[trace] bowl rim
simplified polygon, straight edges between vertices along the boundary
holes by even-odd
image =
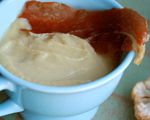
[[[111,72],[106,75],[105,76],[91,82],[77,85],[71,86],[46,86],[35,83],[30,82],[16,76],[12,73],[7,70],[1,65],[0,66],[0,72],[4,77],[5,78],[14,83],[18,86],[20,86],[24,88],[28,88],[33,90],[42,92],[47,93],[57,93],[61,94],[74,93],[78,92],[85,91],[95,88],[99,87],[108,83],[112,80],[116,78],[118,76],[122,74],[132,61],[135,55],[134,51],[130,51],[126,56],[122,62]],[[123,7],[120,4],[114,0],[112,0],[111,2],[113,5],[114,3],[116,7],[121,8]],[[7,1],[8,3],[8,0]],[[6,1],[5,2],[6,4]]]

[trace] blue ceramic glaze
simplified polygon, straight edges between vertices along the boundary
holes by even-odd
[[[118,84],[124,72],[131,62],[134,57],[134,52],[129,52],[122,62],[117,68],[107,75],[93,82],[88,83],[80,85],[66,87],[44,86],[28,82],[19,78],[8,71],[2,66],[0,66],[0,73],[4,76],[1,76],[0,81],[0,91],[5,90],[9,90],[8,95],[10,96],[10,100],[7,101],[0,105],[0,116],[2,116],[18,112],[22,112],[21,113],[25,120],[91,120],[94,116],[97,111],[99,106],[110,96]],[[2,16],[0,24],[1,28],[0,29],[0,38],[2,37],[10,25],[16,18],[22,9],[24,4],[27,0],[4,0],[0,6],[0,15]],[[113,0],[41,0],[44,1],[55,1],[68,4],[69,5],[78,8],[82,8],[90,10],[96,10],[101,9],[99,10],[109,9],[114,7],[119,8],[123,7]],[[4,13],[5,10],[5,15]]]

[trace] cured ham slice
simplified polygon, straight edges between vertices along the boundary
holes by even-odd
[[[32,28],[31,32],[39,34],[44,33],[51,33],[55,32],[68,33],[87,39],[99,54],[106,54],[110,52],[112,52],[117,55],[116,56],[125,51],[126,52],[133,50],[136,52],[136,56],[135,61],[136,64],[140,64],[144,56],[145,50],[145,44],[148,40],[148,27],[146,19],[134,10],[128,8],[118,9],[114,8],[110,10],[100,11],[77,10],[77,9],[71,7],[64,4],[52,2],[44,2],[32,1],[28,1],[25,6],[24,10],[23,11],[19,17],[28,19],[29,23],[31,24]]]

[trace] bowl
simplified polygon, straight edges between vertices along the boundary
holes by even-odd
[[[129,65],[132,61],[134,57],[134,52],[132,51],[126,55],[122,61],[112,72],[101,78],[92,82],[84,84],[74,86],[62,87],[58,87],[52,86],[50,87],[37,84],[26,81],[16,76],[10,72],[0,65],[0,72],[2,75],[0,78],[0,90],[7,90],[10,97],[10,99],[4,102],[0,107],[0,116],[20,112],[25,120],[90,120],[93,118],[101,104],[110,96],[115,89],[123,75],[124,72]],[[24,5],[27,0],[4,0],[0,5],[0,15],[2,16],[0,26],[1,26],[0,31],[0,39],[7,30],[11,24],[16,18],[23,8]],[[46,2],[51,1],[63,3],[67,4],[71,6],[79,9],[98,10],[102,10],[114,8],[121,8],[123,7],[114,0],[40,0]]]

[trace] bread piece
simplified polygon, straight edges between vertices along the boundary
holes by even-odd
[[[134,105],[135,115],[137,119],[138,120],[150,120],[150,78],[146,81],[137,83],[133,89],[132,94],[132,98],[134,101]]]

